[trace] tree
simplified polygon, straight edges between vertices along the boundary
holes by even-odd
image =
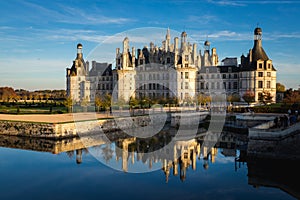
[[[276,83],[276,92],[285,92],[285,90],[286,90],[284,85],[280,83]]]
[[[272,100],[273,96],[271,96],[270,92],[266,92],[264,90],[261,94],[260,92],[258,98],[259,102],[262,102],[265,106],[268,102],[269,104]]]
[[[97,109],[97,113],[98,112],[100,111],[100,107],[103,106],[103,102],[101,98],[97,96],[95,99],[95,105]]]
[[[243,94],[242,99],[243,97],[244,101],[248,103],[248,105],[252,102],[256,101],[255,100],[255,96],[254,92],[253,92],[249,90],[248,90]]]
[[[111,104],[112,98],[111,94],[107,93],[104,95],[103,102],[103,107],[104,107],[106,111],[111,109]]]
[[[291,103],[292,104],[300,102],[300,95],[298,91],[294,91],[291,89],[290,89],[286,91],[285,98],[284,96],[283,102],[287,103]]]
[[[89,105],[89,101],[87,97],[85,97],[85,98],[81,100],[80,104],[83,108],[83,112],[87,112],[87,106]]]
[[[70,112],[73,112],[72,105],[73,107],[73,99],[71,97],[67,97],[65,101],[64,100],[64,104],[67,108],[69,113]]]
[[[0,98],[2,101],[6,101],[8,102],[13,99],[17,97],[17,95],[13,88],[9,87],[1,87],[0,90]]]
[[[118,97],[117,105],[121,108],[123,108],[126,104],[125,98],[122,96],[119,98]]]
[[[133,97],[130,97],[129,104],[131,108],[132,108],[136,107],[139,103],[137,99]]]
[[[240,100],[240,95],[236,93],[232,94],[227,96],[227,101],[231,103],[235,102],[239,102]]]

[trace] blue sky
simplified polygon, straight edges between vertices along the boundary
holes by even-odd
[[[76,0],[54,1],[20,1],[12,0],[8,1],[0,1],[1,12],[0,17],[0,39],[2,46],[0,50],[0,86],[9,86],[31,90],[42,89],[65,89],[65,73],[66,67],[70,67],[76,55],[76,46],[78,42],[83,44],[83,51],[86,58],[96,49],[99,55],[104,48],[99,49],[99,45],[114,35],[131,36],[130,32],[136,29],[148,30],[147,27],[155,27],[165,30],[169,27],[172,31],[172,38],[184,30],[187,32],[189,38],[196,40],[198,44],[198,49],[202,49],[204,40],[209,39],[212,47],[216,47],[220,60],[226,57],[240,57],[243,53],[245,56],[253,45],[253,30],[259,24],[263,31],[263,47],[277,70],[277,82],[281,82],[288,88],[298,88],[300,84],[300,60],[300,29],[299,25],[300,13],[300,1],[241,1],[209,0],[197,1],[187,0],[163,1],[159,0],[143,1],[82,1]],[[141,43],[149,44],[149,33],[152,37],[154,33],[145,31],[145,35],[139,37]],[[112,60],[100,58],[99,62],[112,62]],[[115,45],[121,47],[121,42]],[[109,53],[113,55],[115,51]]]

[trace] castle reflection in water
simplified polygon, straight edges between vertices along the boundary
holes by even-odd
[[[12,136],[0,136],[0,146],[4,147],[46,152],[57,154],[65,153],[71,158],[75,157],[77,165],[84,162],[84,155],[92,151],[93,156],[102,157],[99,159],[108,163],[114,161],[121,164],[119,169],[125,172],[131,171],[129,168],[135,165],[135,163],[143,163],[144,167],[151,171],[153,165],[159,165],[166,177],[166,183],[171,173],[172,175],[177,176],[183,181],[187,178],[187,168],[196,169],[197,160],[203,159],[203,165],[204,169],[208,169],[210,164],[215,163],[218,148],[223,148],[221,153],[226,156],[237,157],[237,151],[241,152],[239,147],[243,147],[245,143],[245,138],[239,139],[234,133],[227,133],[212,135],[206,139],[212,141],[212,144],[203,142],[205,134],[200,135],[196,138],[191,137],[187,138],[174,139],[173,135],[165,130],[149,139],[143,139],[125,136],[125,138],[123,133],[109,133],[109,141],[105,134],[94,136],[90,136],[58,140],[53,140],[33,138],[28,138]],[[166,149],[162,148],[167,145],[170,147]],[[151,153],[156,151],[159,153]]]
[[[163,170],[167,182],[172,175],[179,178],[183,182],[188,176],[187,172],[189,168],[196,170],[197,164],[202,159],[202,166],[205,170],[209,170],[209,165],[213,165],[220,157],[220,153],[223,156],[232,158],[235,169],[238,170],[241,164],[247,163],[248,177],[248,184],[255,187],[264,186],[278,188],[297,198],[300,198],[300,189],[298,185],[292,184],[297,182],[295,174],[297,174],[300,166],[298,162],[281,161],[249,158],[246,153],[247,143],[247,139],[245,135],[233,133],[225,133],[206,136],[206,143],[204,140],[204,135],[198,135],[194,138],[178,139],[174,140],[170,134],[166,134],[166,132],[162,132],[148,140],[131,137],[123,137],[118,133],[109,133],[110,137],[109,142],[104,134],[96,137],[86,137],[57,140],[18,137],[14,136],[0,136],[0,147],[12,148],[59,154],[65,153],[78,164],[84,163],[85,155],[98,152],[97,156],[101,156],[103,161],[107,163],[112,162],[119,163],[120,169],[125,172],[130,171],[130,167],[141,164],[145,167],[151,170],[154,165],[160,165],[159,169]],[[151,152],[158,151],[166,144],[171,144],[172,148],[167,149],[168,157],[160,152],[160,156],[155,156],[158,154],[151,154]],[[274,168],[274,166],[280,166],[279,171]]]

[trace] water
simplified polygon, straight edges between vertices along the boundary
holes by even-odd
[[[190,151],[187,160],[184,154],[178,161],[178,175],[173,175],[175,163],[170,162],[164,169],[169,165],[169,177],[163,169],[163,161],[152,161],[152,169],[159,168],[153,171],[149,168],[151,159],[138,159],[138,150],[137,140],[128,146],[129,154],[119,154],[115,150],[125,139],[106,144],[75,150],[79,145],[77,140],[52,141],[1,136],[0,142],[0,189],[1,199],[126,199],[295,199],[300,187],[290,183],[297,172],[298,165],[294,163],[260,160],[250,160],[245,157],[243,146],[236,145],[238,142],[237,138],[230,134],[231,142],[218,142],[211,150],[195,148],[201,146],[201,140],[193,140],[194,143],[189,143],[189,148],[194,145],[194,150],[201,151],[194,154]],[[148,173],[130,173],[124,171],[131,171],[139,168],[150,169]],[[104,164],[93,156],[92,152],[99,152],[103,159]],[[127,167],[124,168],[122,155],[127,157]],[[186,172],[180,170],[180,166],[184,169],[184,158],[188,163],[186,167]],[[119,170],[112,169],[106,165],[119,166]],[[276,165],[281,167],[280,171],[273,170]],[[206,157],[204,151],[210,152]],[[187,143],[180,141],[183,146]]]

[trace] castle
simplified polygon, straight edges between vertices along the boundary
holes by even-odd
[[[182,32],[180,38],[175,37],[172,44],[169,28],[161,47],[157,47],[151,41],[149,49],[146,45],[143,49],[130,48],[129,43],[129,38],[125,37],[122,50],[119,48],[116,49],[116,60],[114,68],[112,64],[92,62],[91,70],[89,70],[90,62],[84,61],[82,51],[82,44],[77,44],[77,56],[71,68],[67,68],[66,76],[67,86],[67,95],[72,98],[75,102],[79,102],[85,99],[89,101],[94,101],[96,96],[101,96],[107,93],[111,94],[113,101],[123,100],[128,101],[132,96],[138,99],[149,98],[151,99],[170,98],[176,97],[181,104],[195,98],[200,94],[210,95],[215,92],[226,93],[227,96],[234,95],[241,97],[247,92],[253,93],[255,102],[259,102],[259,97],[268,93],[271,98],[270,102],[275,102],[276,94],[276,71],[272,63],[262,47],[262,29],[258,27],[254,29],[254,46],[249,51],[247,56],[241,55],[241,64],[238,64],[237,58],[226,58],[222,60],[220,65],[217,53],[216,48],[210,48],[210,42],[205,40],[203,52],[197,50],[197,44],[190,44],[187,40],[187,32]]]

